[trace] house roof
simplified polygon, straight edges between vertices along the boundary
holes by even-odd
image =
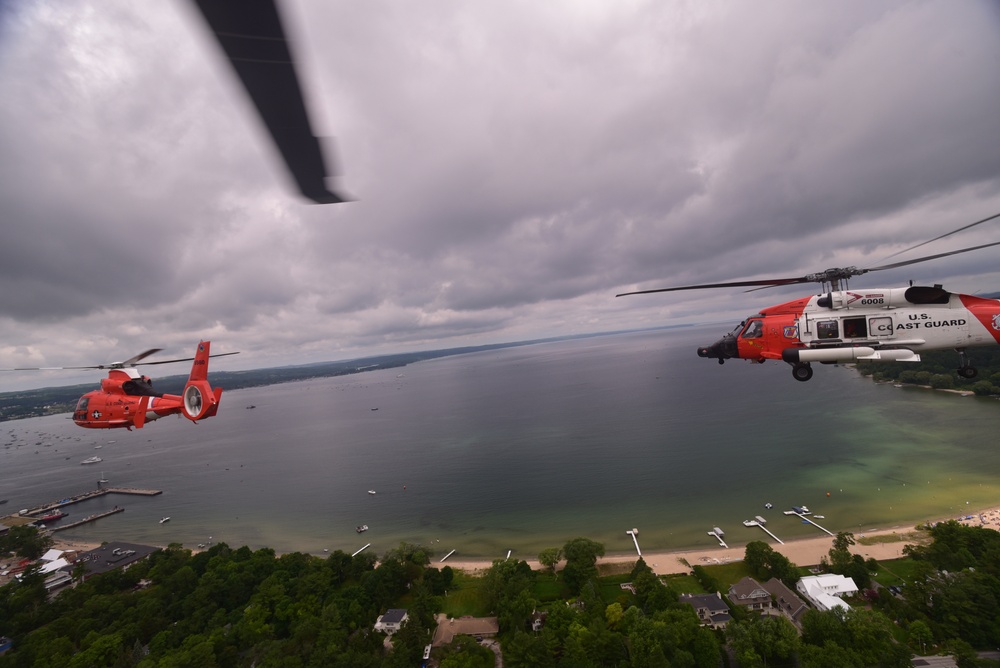
[[[761,584],[751,577],[745,577],[736,583],[730,586],[728,594],[731,601],[740,604],[751,604],[766,599],[770,599],[770,594]]]
[[[378,620],[383,624],[397,624],[402,622],[407,616],[407,610],[403,609],[388,609]]]
[[[680,598],[681,602],[687,602],[697,609],[701,608],[705,608],[709,610],[710,614],[723,613],[729,613],[729,606],[722,600],[718,593],[714,594],[682,594]]]
[[[772,578],[761,585],[772,594],[779,607],[790,615],[794,621],[806,608],[806,603],[780,580],[776,578]]]

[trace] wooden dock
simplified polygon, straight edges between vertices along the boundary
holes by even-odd
[[[70,529],[117,513],[124,512],[125,508],[117,506],[114,509],[94,514],[72,523],[58,526],[56,527],[49,527],[49,531],[54,532]]]

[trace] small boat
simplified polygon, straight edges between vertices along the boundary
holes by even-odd
[[[247,405],[246,408],[247,409],[249,410],[257,408],[255,407],[257,406],[250,404],[252,405]]]
[[[164,517],[158,522],[161,524],[168,522],[171,518],[168,516]]]
[[[100,445],[96,445],[95,448],[96,449],[100,449],[104,446]]]
[[[823,515],[814,515],[815,518],[820,519],[825,519],[825,516]]]
[[[373,495],[377,494],[376,493],[376,491],[374,490],[368,490],[368,494]]]
[[[373,407],[369,410],[374,411],[376,411],[380,409],[377,407]]]
[[[368,525],[360,525],[356,527],[357,534],[358,533],[362,533],[366,531],[369,529]]]
[[[753,520],[744,520],[743,522],[744,526],[751,527],[760,525],[757,521]]]
[[[67,513],[65,513],[60,510],[54,510],[40,518],[40,521],[45,522],[53,522],[67,516]]]
[[[96,457],[91,457],[86,459],[81,462],[82,465],[94,464],[102,462],[102,458],[94,456]]]
[[[101,477],[98,481],[99,484],[105,484],[109,482],[109,480],[105,477],[105,473],[102,471]]]
[[[773,505],[769,502],[764,504],[766,509],[770,509],[773,508]]]
[[[4,499],[0,500],[0,505],[6,504],[8,501],[8,499]]]

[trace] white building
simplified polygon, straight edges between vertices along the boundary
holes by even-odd
[[[838,574],[822,574],[822,575],[802,577],[796,587],[803,596],[818,609],[822,611],[831,610],[838,607],[848,611],[851,607],[839,597],[859,592],[858,588],[852,579]]]
[[[399,630],[408,619],[407,611],[403,609],[389,609],[383,615],[379,616],[375,624],[374,629],[385,633],[390,636]]]

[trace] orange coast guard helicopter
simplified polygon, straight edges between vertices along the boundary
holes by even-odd
[[[824,293],[771,306],[746,319],[731,332],[709,346],[697,348],[699,357],[717,359],[720,365],[728,359],[744,359],[754,363],[779,359],[791,365],[793,378],[807,382],[813,375],[812,362],[831,364],[859,360],[920,361],[920,351],[954,348],[959,354],[958,374],[967,379],[975,378],[977,371],[965,353],[968,347],[1000,344],[1000,300],[948,292],[941,285],[849,290],[847,279],[871,272],[895,268],[998,245],[997,242],[866,269],[856,267],[832,268],[822,272],[799,277],[718,283],[626,292],[615,296],[725,287],[751,287],[758,289],[792,284],[816,282],[823,285]],[[1000,216],[998,214],[961,228],[957,232]]]
[[[105,365],[72,367],[57,367],[61,369],[109,369],[108,377],[101,381],[101,389],[86,393],[79,400],[72,419],[79,426],[92,429],[141,428],[148,422],[169,415],[180,414],[194,422],[216,415],[223,389],[211,387],[207,379],[209,358],[239,354],[235,352],[210,355],[210,341],[199,342],[195,357],[141,363],[147,365],[193,361],[191,372],[181,396],[154,392],[150,377],[138,373],[136,366],[145,358],[162,349],[150,349],[125,361]],[[15,370],[43,370],[40,368]]]

